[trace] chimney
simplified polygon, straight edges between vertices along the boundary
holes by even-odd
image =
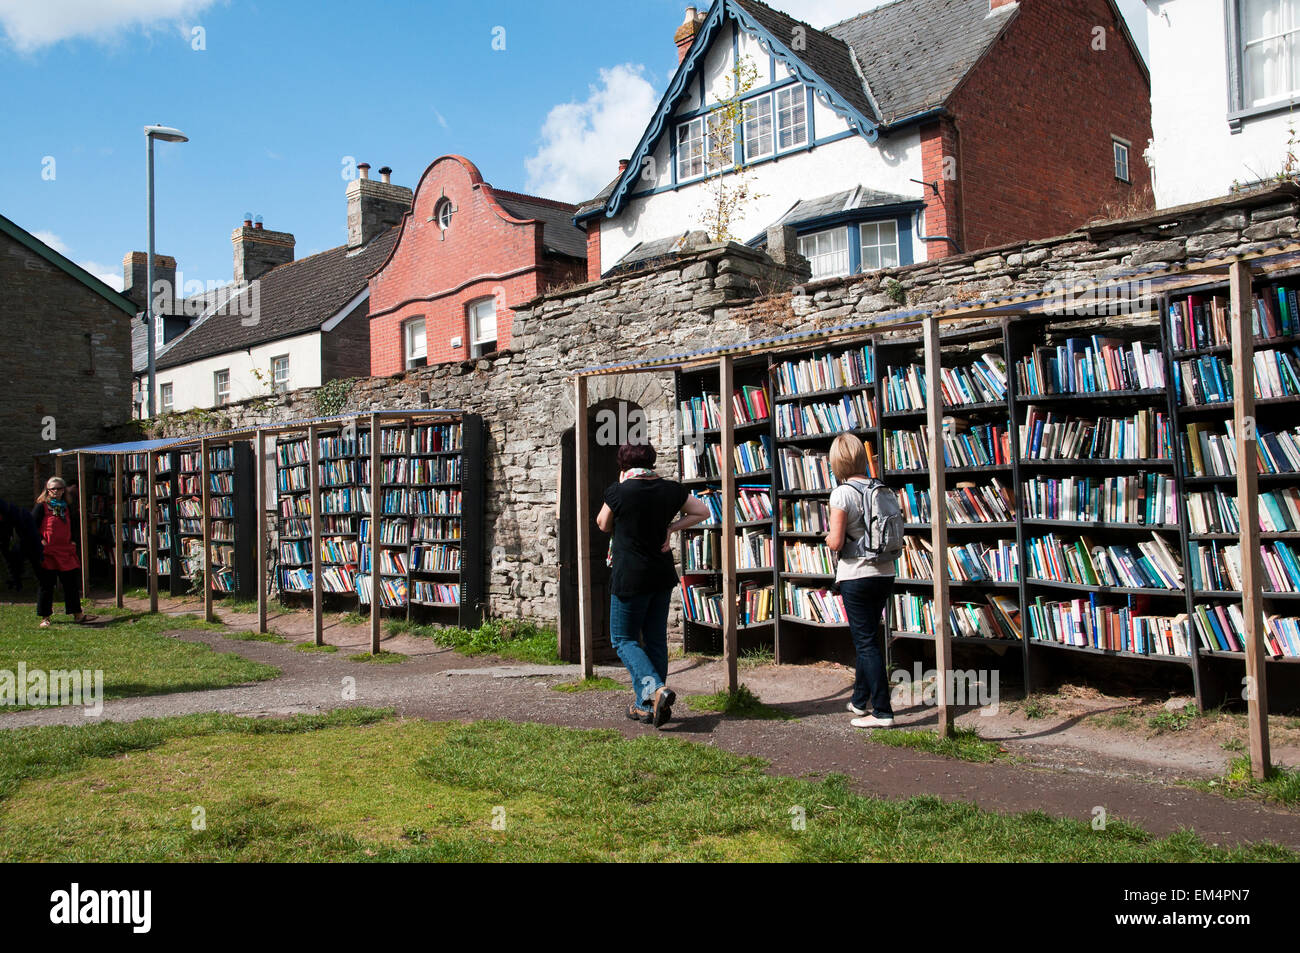
[[[253,281],[263,276],[274,267],[294,261],[295,237],[290,233],[286,233],[264,230],[260,215],[253,221],[246,215],[242,226],[232,231],[233,259],[233,276],[235,281]]]
[[[1019,0],[989,0],[990,13],[1002,7],[1017,4]]]
[[[705,13],[699,13],[694,6],[687,6],[684,21],[675,32],[674,39],[678,52],[678,64],[682,63],[693,44],[699,28],[706,17]]]
[[[347,204],[348,248],[356,248],[364,245],[391,227],[400,224],[403,216],[412,206],[413,194],[411,189],[393,184],[391,180],[392,169],[386,165],[380,169],[381,180],[369,179],[369,164],[361,162],[358,166],[360,177],[349,182],[346,188]]]
[[[145,310],[147,277],[147,252],[133,251],[123,257],[123,294],[131,300],[141,311]],[[155,287],[161,282],[165,284],[154,293],[155,302],[161,295],[163,306],[162,313],[171,314],[175,312],[176,291],[175,287],[177,266],[175,258],[155,253],[154,260],[154,277]]]
[[[630,159],[619,159],[619,173],[620,175],[624,173],[628,167],[630,163]]]

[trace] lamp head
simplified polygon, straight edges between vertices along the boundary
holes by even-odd
[[[143,128],[147,137],[169,142],[185,142],[189,141],[187,136],[177,129],[170,127],[159,125],[150,125]]]

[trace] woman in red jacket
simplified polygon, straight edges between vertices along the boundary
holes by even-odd
[[[66,612],[79,624],[94,620],[80,610],[80,565],[74,541],[77,537],[74,516],[68,503],[66,483],[60,477],[52,477],[46,484],[45,491],[38,498],[32,513],[42,543],[42,557],[37,572],[39,582],[37,612],[41,619],[40,628],[50,627],[55,581],[61,582],[64,592]]]

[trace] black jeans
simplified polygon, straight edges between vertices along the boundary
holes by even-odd
[[[860,710],[873,710],[878,717],[892,717],[889,686],[883,656],[878,642],[881,637],[884,611],[892,592],[894,576],[877,576],[855,579],[847,579],[839,582],[839,589],[842,596],[856,653],[856,675],[852,703]]]
[[[52,613],[55,582],[61,582],[64,592],[65,610],[68,615],[76,616],[81,613],[80,594],[81,570],[56,570],[37,568],[38,587],[37,614],[42,618],[48,618]]]

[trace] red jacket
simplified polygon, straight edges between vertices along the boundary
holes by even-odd
[[[42,569],[66,571],[80,569],[74,534],[74,515],[69,507],[67,520],[56,516],[51,508],[42,503],[37,505],[33,512],[33,516],[39,528],[43,550]]]

